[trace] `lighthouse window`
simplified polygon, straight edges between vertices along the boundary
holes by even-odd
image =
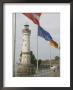
[[[25,39],[24,41],[26,41]]]
[[[26,56],[25,57],[26,59]]]
[[[27,44],[24,45],[27,46]]]
[[[26,41],[26,39],[23,39],[23,41]]]

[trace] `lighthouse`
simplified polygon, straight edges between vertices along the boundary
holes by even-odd
[[[28,76],[34,73],[34,69],[33,66],[30,61],[31,61],[30,50],[30,40],[31,30],[29,29],[29,25],[24,25],[24,29],[22,31],[23,35],[22,38],[23,44],[22,42],[22,47],[20,55],[20,63],[18,64],[17,75],[18,76]]]
[[[30,38],[31,30],[29,30],[29,25],[24,25],[24,29],[22,30],[23,34],[23,39],[22,50],[21,54],[22,52],[21,60],[21,64],[28,65],[30,65],[30,58],[31,60],[30,55]]]

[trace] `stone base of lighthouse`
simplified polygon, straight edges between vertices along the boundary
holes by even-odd
[[[22,53],[22,56],[21,61],[18,65],[17,72],[17,76],[29,76],[34,74],[35,73],[35,69],[33,65],[30,63],[30,58],[31,60],[30,55],[30,53]]]
[[[23,41],[22,48],[20,56],[21,60],[20,58],[20,64],[18,64],[17,72],[17,76],[29,76],[33,74],[34,74],[35,70],[34,71],[34,66],[31,64],[30,59],[31,61],[30,50],[30,38],[31,30],[29,30],[29,25],[24,25],[25,27],[23,30]]]
[[[28,63],[27,65],[23,64],[18,64],[17,72],[17,76],[30,76],[34,74],[35,73],[35,69],[33,65],[31,64],[29,65]]]

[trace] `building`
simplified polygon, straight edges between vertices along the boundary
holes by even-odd
[[[31,30],[29,30],[29,25],[24,25],[24,29],[22,30],[23,34],[23,39],[22,37],[23,41],[22,48],[20,56],[21,57],[20,60],[20,64],[18,64],[17,75],[18,76],[23,76],[32,74],[34,72],[33,68],[34,69],[32,64],[30,62],[31,59],[30,54],[30,38]]]
[[[30,38],[31,30],[29,30],[29,25],[23,25],[25,26],[23,30],[23,42],[21,55],[21,62],[19,63],[27,65],[30,64],[30,58],[31,60],[30,55]]]

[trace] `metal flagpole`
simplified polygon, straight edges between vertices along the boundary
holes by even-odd
[[[16,37],[16,13],[14,13],[14,34],[13,32],[14,36],[13,34],[14,38],[14,61],[13,65],[14,63],[13,68],[13,76],[17,75],[16,74],[15,68],[16,70],[15,65],[16,67],[15,58],[15,49]]]
[[[50,46],[50,69],[51,67],[51,44]]]
[[[38,29],[37,31],[37,72],[38,70]]]
[[[53,51],[52,54],[53,52],[53,59],[54,59],[54,47],[52,51]]]

